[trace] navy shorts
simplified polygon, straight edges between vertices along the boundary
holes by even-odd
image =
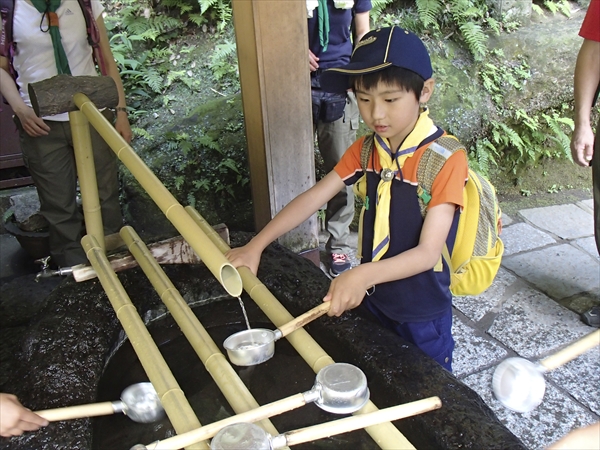
[[[452,310],[441,317],[432,321],[420,322],[397,322],[387,317],[369,301],[368,297],[363,300],[363,304],[367,307],[370,312],[375,315],[382,325],[391,330],[407,341],[415,345],[425,353],[445,368],[451,372],[452,370],[452,355],[455,344],[452,334]]]

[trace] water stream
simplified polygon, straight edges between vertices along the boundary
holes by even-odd
[[[238,297],[238,300],[241,307],[247,328],[249,330],[251,329],[247,314],[245,307],[245,306],[241,297]]]

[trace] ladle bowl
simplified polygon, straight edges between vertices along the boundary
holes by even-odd
[[[230,336],[224,341],[223,345],[231,362],[236,365],[241,366],[250,366],[262,363],[270,359],[274,354],[276,341],[287,335],[328,312],[330,308],[330,302],[324,302],[273,331],[266,329],[251,329],[238,332]]]
[[[497,366],[494,372],[492,380],[492,386],[495,397],[506,407],[516,412],[525,413],[531,411],[541,404],[545,393],[545,380],[543,375],[545,371],[544,367],[523,358],[516,357],[512,357],[505,360]]]
[[[117,401],[72,406],[38,411],[36,413],[50,422],[115,414],[116,413],[122,413],[129,417],[133,421],[141,423],[151,423],[161,419],[165,414],[164,410],[152,383],[146,382],[133,384],[122,391],[121,400]]]

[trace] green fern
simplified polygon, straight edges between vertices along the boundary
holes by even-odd
[[[416,0],[416,4],[418,13],[421,20],[425,28],[431,27],[435,29],[439,28],[438,21],[439,16],[444,6],[443,0]]]

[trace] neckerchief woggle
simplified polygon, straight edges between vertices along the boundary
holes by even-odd
[[[377,192],[372,255],[371,261],[377,261],[385,254],[389,247],[390,235],[390,226],[389,222],[392,180],[397,177],[407,158],[412,157],[423,141],[437,130],[433,122],[428,116],[429,112],[425,107],[420,114],[413,130],[405,139],[398,150],[393,154],[388,140],[374,133],[374,145],[379,157],[381,167],[380,178],[377,188]],[[364,205],[361,211],[359,223],[358,252],[358,258],[362,257],[363,216],[365,211],[370,207],[368,203],[365,173],[354,185],[354,193],[364,200]]]

